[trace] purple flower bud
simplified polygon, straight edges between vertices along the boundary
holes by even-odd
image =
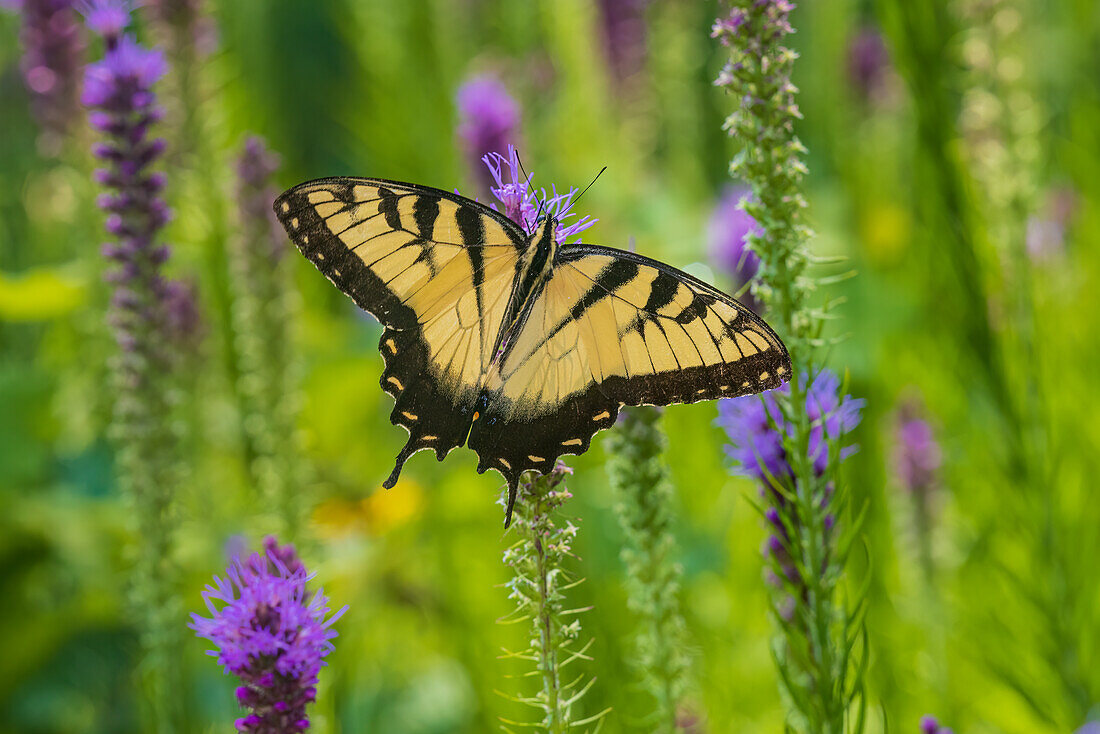
[[[144,189],[150,194],[156,194],[162,191],[166,182],[166,177],[164,173],[158,171],[150,174],[141,182]]]
[[[644,63],[646,52],[646,26],[644,14],[647,0],[600,0],[601,28],[605,53],[614,79],[621,84],[640,70]]]
[[[490,174],[479,162],[488,154],[507,155],[510,146],[518,143],[518,130],[520,122],[520,107],[496,78],[488,76],[479,76],[466,81],[456,92],[456,104],[460,119],[458,134],[470,165],[477,176],[483,191],[492,185]]]
[[[56,154],[65,135],[78,113],[79,70],[82,64],[83,45],[73,9],[73,0],[26,0],[21,3],[23,25],[20,36],[24,51],[20,66],[25,84],[31,95],[31,110],[42,131],[40,142],[47,153]]]
[[[186,352],[194,351],[203,334],[203,322],[198,306],[197,289],[193,283],[181,281],[168,281],[164,287],[162,297],[164,303],[166,335],[174,343],[183,347]]]
[[[113,213],[106,218],[105,227],[109,233],[121,236],[128,231],[122,217],[117,214]]]
[[[90,30],[104,38],[106,44],[110,47],[117,43],[130,21],[130,4],[125,0],[83,0],[80,9],[85,19],[85,23]]]
[[[848,74],[852,85],[862,100],[871,100],[880,94],[890,67],[890,56],[881,33],[876,27],[865,27],[859,31],[851,41],[848,50]]]
[[[760,264],[759,257],[746,245],[749,234],[761,235],[762,231],[758,224],[743,208],[743,201],[750,195],[747,188],[738,187],[728,189],[715,208],[707,227],[708,249],[711,261],[721,270],[732,277],[738,290],[755,276]],[[740,300],[755,312],[760,312],[760,304],[748,293]]]
[[[937,719],[931,715],[925,715],[920,720],[919,726],[922,734],[937,734],[939,731],[939,725]]]
[[[97,157],[108,160],[117,160],[119,156],[116,148],[109,144],[103,143],[95,143],[92,147],[92,153]]]
[[[269,151],[263,139],[257,136],[250,136],[245,142],[237,162],[237,197],[240,219],[245,228],[246,236],[239,242],[242,248],[256,248],[257,253],[274,264],[280,262],[287,249],[285,245],[285,236],[275,217],[272,209],[275,193],[271,186],[271,180],[279,164],[278,156]]]
[[[916,493],[927,493],[935,487],[936,475],[942,463],[942,454],[939,445],[935,439],[931,425],[921,417],[923,411],[919,402],[910,400],[902,404],[898,410],[893,457],[894,470],[904,489]]]
[[[112,304],[117,308],[131,310],[138,308],[141,303],[141,299],[134,291],[127,288],[119,288],[112,294]]]

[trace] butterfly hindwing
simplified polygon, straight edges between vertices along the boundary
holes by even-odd
[[[302,254],[360,307],[376,316],[385,328],[378,347],[386,361],[380,384],[396,401],[390,420],[411,433],[385,486],[393,485],[405,460],[419,449],[433,449],[439,459],[466,440],[483,376],[489,364],[519,260],[527,239],[513,222],[481,204],[441,190],[378,179],[331,178],[301,184],[276,199],[275,212]]]
[[[777,387],[790,376],[790,358],[778,337],[759,317],[730,297],[687,274],[648,258],[605,247],[573,245],[561,249],[552,275],[538,295],[503,357],[490,370],[478,409],[480,417],[470,432],[469,446],[479,453],[479,470],[497,468],[511,481],[526,469],[548,470],[559,455],[584,453],[596,431],[612,426],[622,405],[687,403],[743,395]]]

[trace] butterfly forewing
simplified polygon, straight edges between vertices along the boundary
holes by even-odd
[[[552,274],[506,354],[491,367],[478,408],[482,415],[470,434],[469,445],[479,453],[481,469],[494,468],[511,477],[527,469],[547,470],[562,453],[584,453],[596,431],[613,425],[621,405],[684,403],[743,395],[774,388],[790,377],[790,359],[780,340],[762,320],[735,300],[681,271],[637,255],[608,248],[578,245],[564,248]]]
[[[336,178],[313,181],[293,188],[275,200],[275,212],[300,250],[323,274],[386,327],[378,345],[386,364],[381,380],[382,388],[396,399],[391,421],[410,430],[409,438],[386,485],[393,485],[406,458],[419,449],[433,449],[441,459],[449,450],[464,443],[475,412],[474,405],[491,358],[520,255],[527,243],[522,231],[511,221],[482,205],[440,190],[377,179]]]

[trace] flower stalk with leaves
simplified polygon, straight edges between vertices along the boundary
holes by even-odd
[[[626,541],[620,554],[627,571],[628,606],[640,620],[635,637],[635,663],[645,689],[654,699],[654,709],[645,720],[657,732],[677,732],[677,714],[686,688],[689,659],[684,650],[686,631],[678,600],[682,570],[674,560],[676,544],[671,528],[673,494],[666,465],[661,456],[668,442],[661,427],[661,410],[652,406],[638,406],[624,411],[616,428],[607,436],[608,472],[611,486],[616,496],[616,513]]]
[[[778,593],[772,597],[779,634],[774,652],[783,689],[791,706],[791,725],[806,732],[835,734],[862,731],[862,672],[867,653],[862,622],[863,597],[850,602],[844,598],[843,574],[848,550],[859,531],[860,519],[846,517],[847,493],[837,474],[841,436],[851,426],[842,417],[845,405],[838,390],[816,389],[822,374],[820,348],[827,309],[811,308],[811,300],[822,279],[812,279],[806,270],[813,263],[807,244],[812,234],[801,218],[806,202],[800,186],[806,169],[801,157],[806,152],[793,128],[801,117],[790,76],[797,54],[784,43],[793,30],[789,17],[794,5],[788,0],[737,0],[714,25],[713,34],[731,54],[716,83],[739,100],[725,127],[743,146],[731,165],[731,172],[749,184],[752,193],[741,205],[760,227],[746,239],[761,262],[752,286],[790,350],[794,373],[787,389],[772,392],[755,418],[776,437],[763,458],[764,514],[773,531],[770,550]],[[819,402],[828,397],[837,413],[833,416]]]
[[[153,89],[167,69],[162,53],[144,47],[123,32],[130,19],[126,3],[105,1],[88,4],[86,18],[88,27],[104,39],[105,58],[87,66],[82,101],[90,109],[89,124],[104,137],[92,151],[105,166],[95,171],[95,179],[105,190],[96,202],[106,213],[106,229],[113,239],[102,248],[111,267],[106,276],[113,287],[109,318],[118,350],[112,361],[115,389],[112,434],[118,449],[118,482],[133,508],[134,528],[141,547],[135,548],[134,607],[139,618],[145,657],[142,669],[150,721],[155,721],[160,732],[180,726],[178,649],[181,642],[177,620],[181,612],[174,584],[176,576],[172,555],[174,523],[172,503],[178,475],[175,453],[177,438],[171,418],[173,384],[170,377],[177,346],[172,339],[180,312],[189,307],[162,273],[170,251],[156,240],[170,213],[160,194],[167,177],[149,169],[164,153],[165,140],[149,137],[150,129],[162,115]]]
[[[272,214],[273,189],[270,182],[279,162],[259,137],[250,137],[244,144],[237,163],[237,200],[241,233],[230,252],[234,289],[233,315],[240,368],[239,389],[243,414],[243,425],[250,445],[249,467],[255,485],[274,512],[280,533],[291,539],[297,537],[305,507],[302,491],[302,466],[296,438],[297,394],[291,327],[296,307],[286,240]]]
[[[531,625],[530,646],[522,652],[507,653],[506,656],[532,662],[540,682],[540,690],[532,697],[517,696],[511,699],[541,711],[542,717],[537,723],[504,721],[515,726],[537,726],[552,734],[560,734],[599,720],[606,712],[587,718],[577,717],[576,706],[595,680],[582,675],[572,678],[569,668],[576,660],[591,660],[587,653],[593,642],[580,643],[581,627],[577,616],[586,609],[569,609],[565,593],[579,583],[563,568],[566,560],[574,557],[571,547],[578,529],[572,520],[560,518],[557,511],[572,496],[562,482],[572,471],[560,461],[550,473],[541,475],[530,471],[520,485],[511,528],[518,540],[504,552],[503,561],[513,570],[513,577],[506,585],[517,608],[502,621],[512,623],[529,621]],[[508,497],[506,491],[499,501],[507,506]]]

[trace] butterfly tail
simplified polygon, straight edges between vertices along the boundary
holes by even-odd
[[[409,440],[405,445],[396,458],[395,466],[388,478],[383,483],[383,487],[390,489],[395,485],[399,477],[404,464],[411,455],[415,453],[418,449],[416,440],[411,436]]]
[[[509,528],[513,515],[513,511],[518,495],[518,474],[514,474],[508,477],[508,490],[509,492],[504,525],[505,531]]]

